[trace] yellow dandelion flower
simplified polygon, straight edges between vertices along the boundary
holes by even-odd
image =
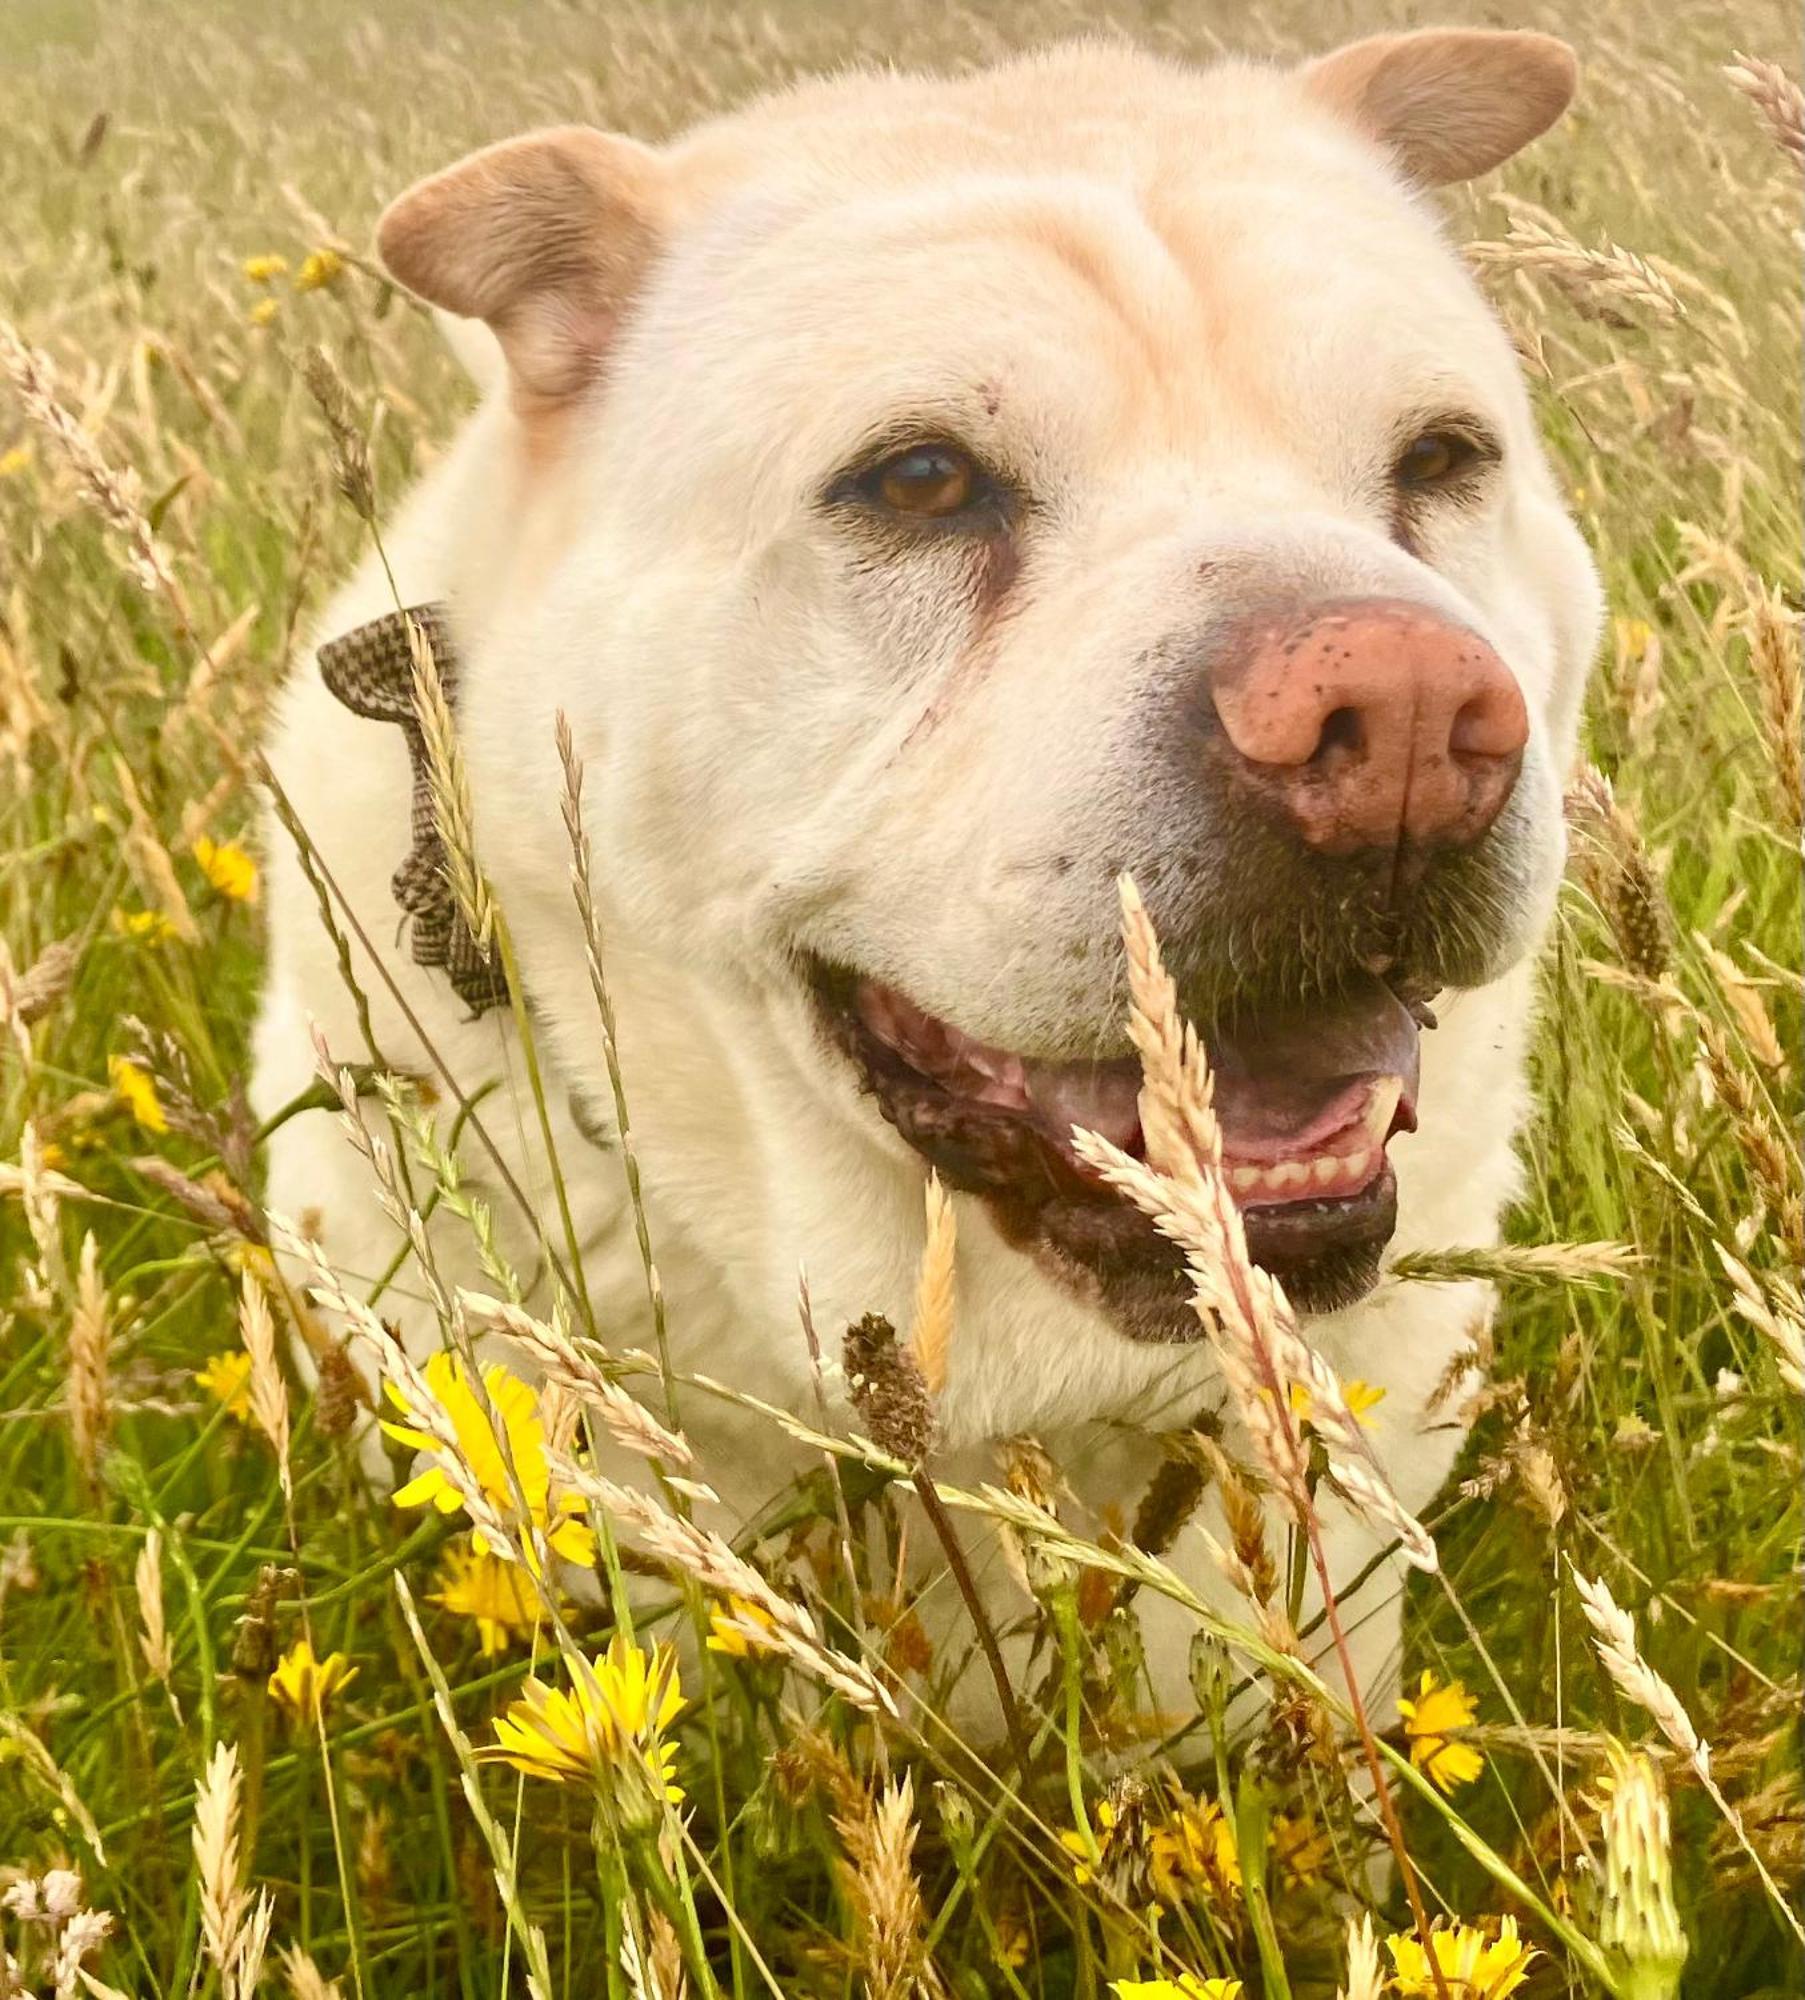
[[[531,1579],[520,1566],[470,1547],[454,1547],[446,1553],[439,1572],[439,1589],[430,1599],[448,1612],[475,1622],[481,1651],[486,1658],[505,1652],[518,1636],[530,1635],[543,1616],[543,1606]]]
[[[1111,1991],[1121,2000],[1239,2000],[1244,1990],[1240,1979],[1213,1977],[1205,1979],[1191,1973],[1181,1973],[1176,1979],[1162,1978],[1151,1980],[1117,1980],[1111,1982]]]
[[[161,945],[176,935],[175,925],[162,911],[150,909],[128,911],[116,906],[109,915],[109,926],[116,935],[140,941],[152,946]]]
[[[1436,1994],[1435,1972],[1439,1972],[1452,2000],[1504,2000],[1524,1983],[1536,1950],[1520,1942],[1514,1917],[1502,1919],[1496,1939],[1489,1938],[1485,1932],[1464,1924],[1438,1925],[1430,1930],[1428,1951],[1414,1935],[1394,1935],[1387,1939],[1400,1995],[1415,1997]]]
[[[142,1067],[127,1057],[114,1055],[108,1058],[108,1076],[111,1087],[139,1125],[149,1132],[162,1133],[168,1131],[168,1120],[151,1077]]]
[[[650,1824],[665,1804],[681,1804],[685,1794],[675,1780],[676,1749],[664,1734],[686,1703],[678,1682],[675,1651],[663,1643],[645,1651],[617,1633],[605,1653],[596,1655],[578,1674],[569,1692],[529,1677],[521,1696],[495,1724],[497,1743],[489,1753],[527,1775],[554,1782],[590,1784],[627,1826]]]
[[[1366,1421],[1368,1413],[1384,1399],[1387,1393],[1384,1387],[1370,1384],[1362,1379],[1354,1378],[1342,1383],[1343,1398],[1355,1419],[1365,1427],[1371,1428]],[[1290,1386],[1289,1399],[1292,1410],[1300,1422],[1310,1423],[1313,1413],[1313,1401],[1308,1386],[1295,1380]]]
[[[1423,1670],[1416,1698],[1400,1697],[1397,1704],[1410,1745],[1411,1760],[1446,1794],[1476,1779],[1484,1769],[1484,1757],[1472,1744],[1458,1739],[1457,1733],[1473,1726],[1477,1704],[1458,1679],[1443,1685],[1430,1670]]]
[[[1031,1937],[1027,1926],[1018,1912],[1004,1911],[995,1919],[992,1949],[993,1960],[1003,1969],[1016,1970],[1026,1963],[1031,1947]]]
[[[243,848],[233,843],[218,843],[203,835],[192,843],[191,851],[203,874],[214,889],[233,901],[254,902],[258,896],[259,880],[257,864]]]
[[[507,1455],[462,1359],[443,1349],[429,1358],[424,1371],[427,1387],[454,1427],[462,1460],[483,1491],[504,1516],[516,1513],[515,1479],[526,1501],[533,1525],[544,1534],[553,1552],[584,1567],[594,1562],[595,1543],[577,1494],[552,1492],[545,1431],[533,1390],[500,1363],[483,1369],[482,1387],[505,1435]],[[448,1515],[462,1508],[461,1494],[442,1468],[436,1463],[394,1493],[392,1502],[403,1509],[429,1505]],[[407,1425],[387,1422],[382,1426],[391,1437],[415,1450],[436,1453],[440,1448],[432,1437]],[[405,1414],[406,1399],[392,1381],[386,1393]],[[472,1540],[479,1553],[491,1553],[479,1532]]]
[[[313,1728],[336,1695],[356,1678],[358,1671],[342,1652],[332,1652],[323,1660],[317,1660],[308,1640],[299,1639],[269,1676],[268,1692],[296,1724]]]
[[[194,1373],[194,1381],[223,1406],[228,1416],[242,1423],[251,1422],[249,1386],[252,1364],[250,1355],[242,1349],[221,1351],[210,1357],[202,1368]]]
[[[246,315],[247,323],[256,328],[266,328],[274,322],[280,310],[280,300],[274,296],[267,296],[254,302],[248,310]]]
[[[343,256],[331,247],[322,246],[309,252],[298,269],[294,281],[295,288],[303,292],[331,287],[345,269]]]
[[[289,269],[288,258],[278,253],[263,253],[244,258],[241,267],[242,276],[249,282],[260,285],[267,285],[286,275]]]
[[[749,1628],[772,1634],[776,1631],[775,1621],[766,1609],[739,1595],[731,1595],[725,1608],[716,1607],[710,1613],[710,1635],[706,1643],[707,1650],[733,1657],[746,1658],[782,1651],[775,1638],[758,1639]]]
[[[226,1265],[238,1275],[250,1274],[272,1285],[275,1281],[276,1269],[273,1255],[265,1245],[239,1238],[225,1248],[223,1255]]]
[[[1073,1878],[1076,1885],[1083,1888],[1096,1878],[1097,1861],[1106,1857],[1119,1816],[1113,1800],[1105,1798],[1099,1802],[1091,1817],[1093,1838],[1089,1839],[1077,1828],[1060,1831],[1059,1841],[1072,1858]]]
[[[1218,1806],[1206,1799],[1187,1800],[1165,1821],[1152,1831],[1149,1841],[1151,1872],[1160,1894],[1175,1902],[1201,1892],[1225,1902],[1241,1889],[1243,1878],[1232,1827]]]
[[[18,476],[28,470],[35,458],[32,443],[26,441],[13,446],[0,455],[0,479],[9,479]]]

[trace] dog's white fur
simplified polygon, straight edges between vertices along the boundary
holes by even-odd
[[[876,1310],[905,1323],[921,1236],[924,1168],[821,1046],[788,960],[795,946],[850,960],[983,1038],[1030,1050],[1106,1027],[1116,1006],[1111,860],[1132,853],[1136,736],[1123,720],[1149,707],[1163,647],[1209,609],[1199,572],[1414,598],[1485,634],[1521,681],[1533,722],[1521,793],[1532,809],[1512,962],[1489,984],[1448,999],[1424,1047],[1419,1132],[1396,1143],[1400,1250],[1490,1242],[1513,1188],[1534,945],[1560,872],[1559,793],[1599,610],[1592,570],[1540,451],[1514,357],[1415,183],[1490,166],[1548,120],[1522,106],[1552,60],[1540,38],[1454,36],[1301,74],[1240,63],[1190,72],[1116,45],[1076,44],[959,81],[868,74],[816,84],[702,129],[661,154],[604,140],[580,168],[630,210],[630,255],[531,272],[546,202],[483,166],[392,231],[406,277],[498,325],[512,390],[484,333],[473,354],[495,389],[385,533],[401,602],[450,601],[464,665],[460,717],[483,864],[501,895],[554,1079],[554,1132],[601,1327],[624,1345],[645,1341],[645,1289],[618,1157],[579,1136],[563,1094],[612,1105],[570,888],[553,718],[568,714],[580,754],[626,1081],[677,1362],[806,1409],[812,1392],[795,1296],[804,1263],[823,1330]],[[1045,1435],[1091,1506],[1133,1502],[1157,1458],[1136,1422],[1178,1421],[1221,1400],[1205,1351],[1133,1343],[1000,1239],[979,1202],[959,1200],[958,1333],[942,1413],[953,1458],[1019,1429]],[[409,773],[399,732],[346,713],[308,666],[283,697],[269,753],[284,788],[384,963],[353,950],[388,1061],[505,1085],[482,1115],[545,1218],[556,1213],[506,1011],[475,1018],[398,943],[388,879],[405,849]],[[1050,496],[1038,544],[992,625],[928,559],[858,575],[817,497],[828,475],[897,414],[991,428]],[[1477,1287],[1382,1286],[1309,1330],[1336,1369],[1384,1387],[1374,1436],[1407,1504],[1423,1507],[1448,1472],[1461,1433],[1430,1398],[1487,1309]],[[257,1042],[257,1109],[269,1115],[309,1083],[314,1022],[342,1059],[364,1054],[351,1001],[286,836],[269,831],[272,962]],[[1458,404],[1482,412],[1505,442],[1503,473],[1483,507],[1444,514],[1407,555],[1359,474],[1399,411]],[[271,1144],[271,1205],[315,1220],[335,1264],[374,1275],[394,1250],[358,1162],[324,1115],[291,1120]],[[792,1470],[770,1430],[693,1393],[683,1411],[733,1524]],[[1185,1621],[1142,1597],[1156,1696],[1182,1687]],[[395,607],[373,559],[319,621],[326,638]],[[1397,1641],[1387,1576],[1352,1611],[1375,1674]],[[504,1241],[526,1274],[543,1276],[534,1231],[491,1185]],[[1350,1575],[1374,1544],[1343,1519],[1331,1556]],[[424,1049],[385,983],[392,979],[431,1040]],[[455,1227],[441,1254],[473,1277]],[[1053,873],[1072,850],[1101,865]]]

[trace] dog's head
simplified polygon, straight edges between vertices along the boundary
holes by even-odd
[[[1559,786],[1598,610],[1590,567],[1542,458],[1512,350],[1439,228],[1422,190],[1491,169],[1558,116],[1574,80],[1566,48],[1537,35],[1437,32],[1364,42],[1292,71],[1233,64],[1195,73],[1120,47],[1078,44],[958,81],[867,76],[816,84],[658,150],[583,129],[541,133],[489,150],[411,191],[384,218],[383,255],[415,291],[499,334],[534,532],[488,687],[527,732],[562,707],[590,764],[594,841],[626,934],[810,1024],[801,1120],[856,1117],[983,1199],[1007,1240],[1143,1337],[1174,1333],[1183,1301],[1170,1250],[1072,1154],[1074,1122],[1136,1143],[1135,1078],[1122,1039],[1116,876],[1134,874],[1216,1066],[1230,1172],[1255,1249],[1307,1309],[1341,1305],[1371,1285],[1396,1216],[1386,1139],[1416,1117],[1418,1028],[1439,989],[1482,986],[1523,956],[1546,917],[1561,863]]]

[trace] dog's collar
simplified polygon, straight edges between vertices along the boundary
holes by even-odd
[[[353,629],[317,649],[323,683],[332,695],[358,716],[397,725],[404,735],[411,767],[411,849],[392,878],[392,894],[411,926],[412,957],[420,966],[442,969],[459,998],[477,1015],[509,1001],[509,988],[497,954],[480,947],[453,896],[445,851],[433,804],[428,759],[415,701],[410,623],[423,635],[432,653],[447,702],[455,713],[460,663],[451,634],[448,606],[436,601],[393,612]]]

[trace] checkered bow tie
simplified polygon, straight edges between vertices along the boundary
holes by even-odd
[[[445,851],[433,805],[427,753],[414,698],[414,669],[408,629],[411,620],[430,648],[447,701],[455,709],[460,668],[445,604],[429,603],[394,612],[360,626],[318,648],[317,657],[325,686],[343,704],[360,717],[395,724],[403,733],[411,765],[411,849],[392,878],[392,894],[411,924],[412,957],[422,967],[442,968],[460,999],[477,1015],[509,1001],[508,985],[497,955],[480,947],[453,896]]]

